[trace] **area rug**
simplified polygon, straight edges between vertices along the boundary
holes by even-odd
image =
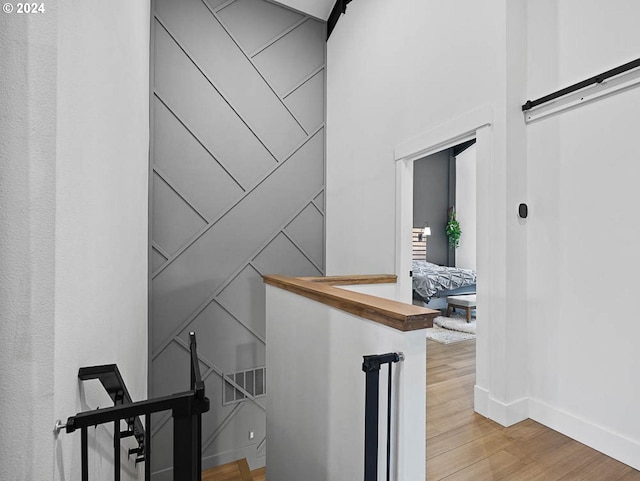
[[[444,344],[449,344],[468,340],[476,338],[476,319],[472,317],[471,322],[466,323],[466,314],[455,312],[449,317],[439,316],[434,319],[434,327],[426,329],[426,338]]]

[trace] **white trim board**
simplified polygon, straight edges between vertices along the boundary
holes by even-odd
[[[549,405],[537,399],[529,398],[528,402],[529,408],[529,417],[533,420],[576,440],[634,468],[640,470],[640,442],[611,431]]]
[[[493,112],[490,106],[485,106],[453,119],[434,128],[421,133],[398,144],[394,150],[395,161],[414,161],[424,157],[476,138],[476,132],[483,127],[490,126],[493,122]]]
[[[497,422],[504,426],[510,426],[527,418],[531,419],[634,468],[640,470],[640,442],[611,431],[533,398],[525,398],[506,404],[491,398],[488,390],[476,385],[474,389],[474,403],[476,412]]]
[[[529,410],[529,398],[522,398],[509,403],[504,403],[491,397],[488,390],[477,385],[474,385],[474,410],[478,413],[497,422],[503,426],[507,427],[511,426],[528,418]]]

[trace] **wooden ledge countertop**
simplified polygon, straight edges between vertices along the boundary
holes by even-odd
[[[279,275],[267,275],[263,278],[265,283],[350,313],[402,331],[409,331],[432,327],[434,317],[441,315],[439,311],[401,302],[339,288],[334,286],[345,285],[395,283],[397,279],[396,275],[362,275],[319,277],[290,277]]]

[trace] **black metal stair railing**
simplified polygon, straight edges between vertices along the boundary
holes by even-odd
[[[380,368],[382,364],[388,364],[387,409],[386,470],[386,480],[390,481],[391,451],[392,375],[391,364],[404,360],[403,353],[389,353],[385,354],[364,356],[362,368],[366,375],[365,388],[365,438],[364,461],[364,481],[377,481],[378,477],[379,408],[379,380]]]
[[[209,400],[205,395],[205,386],[200,374],[195,333],[190,332],[191,371],[190,390],[168,396],[133,403],[116,365],[108,365],[83,368],[79,370],[78,377],[83,380],[92,379],[99,379],[114,402],[114,406],[81,413],[69,417],[64,427],[68,434],[80,429],[81,433],[81,465],[82,481],[88,481],[88,427],[114,422],[114,481],[120,481],[120,440],[125,437],[134,436],[138,443],[138,447],[129,450],[129,454],[136,454],[136,463],[146,462],[145,480],[150,481],[150,461],[151,457],[150,442],[150,418],[153,413],[171,410],[174,422],[173,439],[174,464],[173,469],[173,479],[183,481],[196,481],[201,479],[201,415],[210,410]],[[128,430],[120,432],[121,420],[126,420]],[[139,416],[145,416],[145,430]]]
[[[99,380],[113,402],[114,406],[131,404],[133,402],[118,368],[116,364],[104,365],[79,368],[78,378],[83,381],[94,379]],[[118,468],[120,465],[120,440],[123,438],[134,436],[139,447],[130,449],[128,455],[136,454],[135,463],[144,462],[145,446],[146,444],[144,427],[139,417],[126,419],[127,427],[126,431],[120,431],[120,420],[114,422],[114,463],[116,472],[114,472],[115,480],[119,481],[120,474]]]

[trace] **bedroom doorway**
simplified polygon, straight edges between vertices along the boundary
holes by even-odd
[[[412,270],[415,274],[417,262],[425,262],[444,267],[472,270],[475,274],[457,273],[450,277],[435,278],[428,288],[439,289],[435,292],[417,290],[414,282],[413,299],[428,302],[433,297],[441,297],[441,288],[453,289],[466,288],[460,293],[475,293],[476,245],[476,140],[473,139],[414,161],[413,188]],[[460,227],[455,238],[449,239],[446,229],[452,215]]]
[[[470,112],[398,144],[395,149],[396,171],[396,271],[398,275],[399,299],[412,304],[413,298],[413,227],[421,228],[428,219],[414,219],[414,176],[418,162],[425,157],[465,144],[473,145],[475,150],[476,179],[470,181],[475,185],[475,193],[470,186],[456,189],[454,206],[460,202],[475,202],[476,212],[476,229],[466,229],[467,234],[475,233],[476,245],[470,253],[457,248],[453,259],[447,259],[447,263],[469,266],[475,256],[477,279],[475,291],[478,295],[476,311],[480,320],[476,334],[476,343],[473,356],[475,371],[471,404],[476,412],[488,417],[488,395],[490,356],[490,326],[482,324],[481,318],[491,312],[498,301],[488,293],[492,280],[490,275],[491,247],[486,241],[490,236],[491,223],[490,206],[492,151],[492,111],[489,107]],[[446,298],[439,298],[440,305],[427,303],[429,308],[446,309]],[[464,232],[464,225],[474,224],[473,220],[465,219],[464,212],[460,223]],[[429,251],[427,246],[425,257],[428,261]],[[436,226],[429,226],[433,235]],[[467,201],[459,197],[468,196]]]
[[[474,390],[476,371],[476,225],[476,138],[413,161],[412,304],[441,311],[426,335],[426,425],[425,434],[427,467],[431,462],[442,463],[443,446],[455,439],[455,430],[463,422],[465,427],[475,427],[476,417],[468,415],[474,411]],[[440,478],[433,474],[439,469],[427,468],[427,480]]]
[[[468,341],[475,353],[476,315],[476,138],[414,161],[413,190],[412,269],[412,304],[441,311],[441,315],[435,319],[434,326],[426,332],[432,349],[438,347],[433,343],[440,343],[438,359],[448,356],[450,344]],[[465,366],[467,372],[475,374],[475,359],[473,365]],[[429,372],[433,358],[427,357],[427,368]],[[451,350],[454,359],[456,354]]]

